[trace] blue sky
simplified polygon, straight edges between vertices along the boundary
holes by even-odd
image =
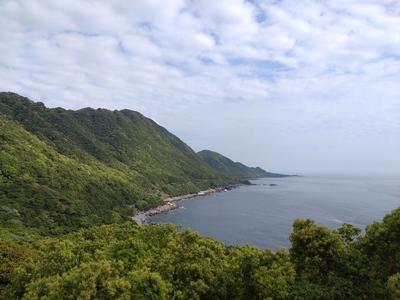
[[[274,171],[305,173],[328,173],[391,174],[400,173],[400,10],[400,2],[389,0],[282,1],[198,0],[134,0],[96,1],[86,0],[2,0],[0,6],[0,90],[17,92],[53,107],[78,108],[89,106],[116,109],[128,108],[140,111],[175,133],[197,151],[206,148],[218,151],[238,160]]]

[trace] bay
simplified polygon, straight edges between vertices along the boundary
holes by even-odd
[[[205,236],[209,236],[228,244],[236,245],[241,244],[246,244],[274,249],[290,246],[289,238],[293,221],[298,218],[309,218],[330,228],[335,228],[346,222],[362,228],[375,220],[379,220],[386,214],[400,205],[400,178],[388,177],[376,177],[306,176],[308,177],[268,178],[251,181],[255,185],[244,186],[225,192],[190,199],[178,202],[179,208],[170,212],[150,217],[147,221],[158,223],[173,223],[185,228],[189,228]]]

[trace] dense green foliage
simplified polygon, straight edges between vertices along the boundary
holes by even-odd
[[[84,227],[109,223],[125,218],[134,210],[141,210],[156,206],[166,197],[196,192],[205,189],[238,181],[250,176],[227,172],[216,172],[198,155],[189,147],[172,134],[149,119],[136,112],[127,110],[115,111],[88,108],[75,111],[58,108],[49,110],[41,103],[36,103],[13,93],[0,93],[0,225],[7,227],[23,227],[38,228],[39,232],[55,234]]]
[[[230,174],[235,177],[240,178],[250,178],[273,177],[287,177],[288,175],[277,174],[268,172],[259,167],[249,167],[239,162],[235,162],[228,158],[216,152],[208,150],[204,150],[197,153],[216,173],[223,175],[226,174]]]
[[[42,103],[35,103],[26,98],[10,93],[0,93],[0,112],[19,123],[28,131],[52,147],[59,153],[85,163],[94,161],[124,172],[130,173],[137,185],[157,188],[169,194],[179,194],[183,192],[190,191],[208,184],[210,179],[216,179],[214,172],[200,159],[192,149],[166,130],[141,114],[130,110],[114,111],[87,108],[76,111],[66,110],[61,108],[51,109],[46,108]]]
[[[202,237],[190,231],[179,231],[173,226],[151,225],[139,227],[130,223],[100,226],[59,237],[16,242],[16,237],[3,233],[4,238],[0,243],[0,295],[6,299],[200,299],[352,299],[400,299],[400,209],[396,209],[382,221],[368,226],[364,236],[353,226],[346,224],[337,230],[332,231],[309,220],[296,220],[290,238],[292,245],[289,251],[281,249],[276,252],[245,246],[226,246],[214,240]]]
[[[204,151],[197,154],[177,138],[152,121],[133,111],[116,111],[85,109],[77,111],[47,108],[43,105],[11,93],[0,93],[0,299],[261,299],[326,300],[353,299],[400,299],[400,209],[395,210],[380,222],[372,223],[361,235],[361,230],[347,223],[334,231],[317,225],[312,220],[298,220],[294,222],[290,249],[275,252],[247,246],[227,246],[210,238],[203,238],[192,232],[179,230],[173,226],[151,225],[140,227],[124,220],[133,210],[144,209],[159,204],[165,196],[194,192],[209,187],[256,177],[281,176],[234,162],[216,152]]]
[[[123,210],[124,206],[136,203],[145,198],[150,203],[157,200],[156,195],[152,199],[150,195],[143,192],[121,172],[94,161],[88,164],[84,164],[75,159],[60,154],[17,124],[0,115],[1,140],[3,140],[0,146],[0,174],[0,220],[3,226],[12,227],[35,227],[46,233],[51,232],[56,233],[66,228],[73,229],[93,224],[109,223],[113,221],[112,217],[120,213],[129,214]]]

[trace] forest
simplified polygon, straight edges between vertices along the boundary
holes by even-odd
[[[0,93],[0,226],[18,228],[23,227],[41,233],[55,235],[94,225],[109,224],[120,219],[128,219],[133,213],[154,207],[162,203],[164,198],[192,193],[211,188],[240,182],[251,178],[264,177],[271,174],[259,168],[251,168],[240,164],[240,168],[217,170],[181,140],[153,121],[134,111],[128,110],[115,111],[87,108],[75,111],[58,108],[46,108],[41,102],[35,102],[13,93]]]
[[[11,93],[0,93],[0,299],[247,299],[372,299],[400,299],[400,209],[396,209],[381,221],[369,225],[364,231],[347,223],[334,230],[321,226],[310,220],[296,220],[293,224],[289,248],[275,251],[247,246],[225,245],[215,240],[172,225],[136,225],[128,219],[134,212],[156,206],[166,197],[188,193],[257,177],[282,175],[267,172],[259,168],[250,168],[211,151],[204,151],[198,154],[176,137],[151,120],[134,111],[117,111],[86,109],[74,111],[57,108],[50,109],[41,104]]]
[[[274,251],[247,246],[228,246],[209,238],[201,237],[197,234],[171,225],[149,225],[140,227],[129,222],[98,226],[55,237],[35,237],[23,231],[17,234],[2,230],[0,245],[0,294],[3,299],[328,299],[400,299],[400,209],[396,209],[382,220],[368,226],[364,234],[356,227],[346,224],[333,231],[317,225],[311,220],[295,220],[290,238],[291,248]]]

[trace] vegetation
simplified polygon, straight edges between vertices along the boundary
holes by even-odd
[[[175,226],[153,225],[139,227],[130,223],[107,225],[82,230],[64,236],[40,239],[16,241],[16,237],[3,233],[3,239],[0,243],[0,295],[5,299],[308,299],[399,299],[400,289],[400,208],[382,220],[368,226],[364,236],[359,235],[360,231],[347,223],[335,231],[316,225],[312,220],[296,220],[290,237],[292,245],[289,251],[281,250],[274,252],[246,246],[226,246],[212,239],[202,237],[190,231],[179,231]]]
[[[35,103],[26,98],[10,93],[0,93],[0,112],[22,125],[29,132],[34,135],[61,154],[84,163],[97,162],[130,175],[135,183],[140,186],[145,185],[162,191],[168,194],[179,194],[187,191],[191,191],[209,184],[213,180],[219,179],[214,173],[196,154],[193,150],[165,129],[139,113],[130,110],[114,111],[87,108],[76,111],[66,110],[61,108],[51,109],[46,108],[42,103]]]
[[[149,119],[136,112],[127,110],[115,111],[88,108],[74,111],[59,108],[49,109],[42,104],[33,102],[28,99],[12,93],[0,93],[0,225],[4,227],[18,228],[29,227],[45,234],[56,234],[94,225],[106,224],[125,218],[135,210],[142,210],[159,205],[164,197],[191,193],[212,187],[237,182],[249,177],[248,174],[239,175],[228,170],[224,172],[216,172],[198,155],[189,147],[172,134]],[[259,176],[253,173],[251,177]]]
[[[277,174],[268,172],[259,167],[249,167],[239,162],[235,162],[228,158],[216,152],[208,150],[204,150],[197,153],[207,164],[211,168],[218,174],[222,175],[229,174],[234,177],[239,178],[250,178],[273,177],[287,177],[288,175]]]
[[[0,145],[0,174],[0,221],[3,226],[10,227],[34,227],[45,233],[57,233],[95,224],[110,223],[117,215],[128,214],[127,207],[146,199],[147,203],[158,202],[157,195],[146,194],[135,185],[122,172],[95,162],[84,164],[75,159],[60,154],[15,123],[0,115],[0,123],[2,143]]]
[[[328,299],[400,299],[400,209],[395,210],[380,222],[376,222],[367,227],[363,235],[357,227],[347,224],[333,231],[317,225],[311,220],[298,220],[294,222],[290,250],[281,249],[275,252],[247,246],[228,246],[209,238],[203,238],[193,232],[180,230],[173,226],[151,225],[140,227],[124,220],[132,211],[157,205],[163,197],[197,191],[208,187],[260,176],[278,176],[257,168],[249,168],[211,151],[194,152],[186,145],[163,128],[136,112],[85,109],[77,111],[44,108],[44,105],[10,93],[0,93],[0,299],[265,299]]]

